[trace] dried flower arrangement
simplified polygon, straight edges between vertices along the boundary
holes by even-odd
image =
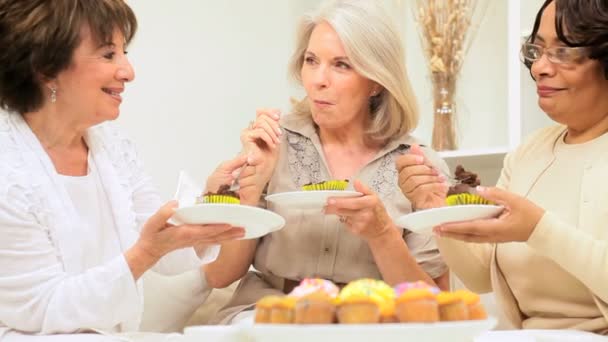
[[[428,65],[430,69],[434,103],[434,122],[432,142],[432,147],[437,150],[453,150],[457,148],[455,125],[456,108],[454,98],[458,76],[462,67],[465,55],[474,37],[477,28],[486,11],[490,0],[412,0],[414,16],[418,25],[418,29],[424,53],[428,61]]]

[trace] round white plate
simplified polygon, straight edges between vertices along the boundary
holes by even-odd
[[[382,324],[364,324],[360,325],[342,324],[318,325],[290,325],[256,324],[252,327],[250,332],[254,341],[288,341],[292,342],[327,341],[381,341],[385,342],[400,341],[415,341],[419,342],[432,341],[473,341],[475,337],[494,327],[496,323],[495,317],[484,320],[455,322],[444,322],[425,324],[402,323]]]
[[[284,218],[274,212],[251,206],[232,204],[197,204],[197,205],[185,207],[177,209],[171,219],[174,223],[201,224],[211,224],[216,223],[225,224],[229,224],[233,226],[245,228],[245,235],[243,239],[249,239],[256,238],[281,229],[285,224]]]
[[[278,193],[266,196],[266,200],[280,206],[301,209],[321,209],[326,205],[329,197],[357,197],[362,196],[362,193],[354,191],[342,190],[327,190],[325,191],[299,191]]]
[[[493,205],[459,205],[457,206],[451,206],[422,210],[399,217],[396,221],[396,225],[407,229],[413,232],[423,234],[432,234],[432,228],[443,223],[463,221],[496,217],[503,211],[504,207]]]

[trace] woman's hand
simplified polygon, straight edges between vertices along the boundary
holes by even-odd
[[[133,247],[126,253],[126,257],[135,279],[139,278],[145,271],[151,267],[163,256],[172,251],[183,248],[192,247],[199,247],[203,245],[217,244],[223,242],[238,239],[243,237],[245,233],[244,229],[230,226],[226,224],[192,225],[187,224],[177,226],[167,223],[169,219],[173,214],[177,206],[177,202],[171,201],[164,205],[143,225],[139,239]]]
[[[478,194],[487,199],[505,208],[499,217],[491,219],[474,220],[463,222],[445,224],[434,228],[434,233],[441,237],[451,238],[464,241],[481,243],[486,242],[492,243],[509,242],[523,242],[527,241],[542,217],[545,211],[530,201],[520,196],[498,188],[493,188],[477,187]]]
[[[449,186],[445,178],[439,171],[434,168],[430,162],[424,155],[419,145],[412,145],[409,152],[397,158],[396,163],[397,170],[399,174],[398,183],[401,190],[407,199],[411,202],[413,209],[426,209],[440,207],[445,205],[445,200]]]
[[[246,197],[252,200],[249,205],[256,205],[265,187],[270,180],[278,159],[279,151],[280,137],[282,134],[279,123],[280,117],[280,111],[275,109],[258,109],[256,112],[256,120],[250,124],[250,126],[242,131],[241,136],[241,140],[243,147],[243,151],[250,157],[250,162],[243,171],[239,182],[241,189],[240,194],[246,193]]]
[[[369,242],[369,241],[383,236],[396,228],[392,220],[386,211],[382,202],[374,192],[357,180],[354,182],[354,189],[364,195],[360,197],[350,198],[329,198],[324,210],[326,214],[334,214],[340,216],[340,221],[342,221],[352,233],[359,236]]]
[[[240,155],[235,158],[231,160],[226,161],[220,164],[215,170],[207,179],[205,191],[208,192],[217,192],[221,185],[231,185],[237,175],[240,168],[246,166],[246,164],[253,164],[253,160],[249,156],[245,155]]]

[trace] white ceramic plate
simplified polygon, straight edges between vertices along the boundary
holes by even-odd
[[[443,322],[428,324],[412,324],[408,323],[351,325],[334,324],[330,325],[288,325],[256,324],[251,328],[250,333],[254,341],[287,341],[291,342],[330,341],[342,341],[357,342],[380,341],[384,342],[401,341],[415,341],[419,342],[434,341],[448,341],[452,342],[473,341],[475,337],[494,327],[496,323],[496,318],[490,318],[486,320],[454,322]]]
[[[463,221],[496,217],[505,209],[501,206],[491,205],[459,205],[457,206],[449,206],[438,208],[422,210],[399,217],[396,221],[396,225],[407,229],[413,232],[423,234],[432,234],[432,228],[443,223]]]
[[[327,190],[325,191],[299,191],[278,193],[266,196],[266,200],[279,206],[297,209],[322,209],[327,203],[327,199],[330,197],[358,197],[362,195],[360,192],[344,190]]]
[[[211,224],[215,223],[228,224],[239,227],[245,227],[245,235],[243,239],[249,239],[256,238],[281,229],[285,224],[284,218],[274,212],[251,206],[238,205],[234,204],[197,204],[199,205],[190,206],[177,209],[171,219],[174,223],[203,224]]]

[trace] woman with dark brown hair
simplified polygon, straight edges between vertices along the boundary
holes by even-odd
[[[209,245],[242,237],[244,230],[224,225],[190,225],[174,226],[167,223],[177,205],[173,202],[163,205],[150,180],[143,171],[132,144],[109,122],[117,118],[125,85],[135,77],[126,55],[126,46],[136,33],[137,21],[129,6],[123,0],[0,0],[0,107],[8,112],[0,114],[0,293],[0,335],[10,329],[31,333],[68,333],[86,330],[102,330],[110,332],[136,331],[139,327],[143,306],[141,275],[156,264],[156,271],[174,274],[197,268],[217,257],[218,248]],[[243,156],[227,164],[235,170],[246,162]]]
[[[533,329],[578,329],[606,335],[608,330],[608,184],[605,180],[608,169],[608,2],[604,0],[547,0],[538,13],[532,34],[522,47],[522,58],[537,86],[538,102],[543,111],[558,124],[538,131],[505,159],[501,176],[495,188],[477,188],[481,195],[505,207],[499,218],[447,224],[435,228],[438,244],[445,261],[470,289],[480,292],[494,291],[508,319],[515,327]],[[423,184],[419,165],[414,158],[406,155],[398,163],[401,184]],[[422,200],[439,196],[419,193],[417,199]],[[402,188],[407,197],[413,195]]]

